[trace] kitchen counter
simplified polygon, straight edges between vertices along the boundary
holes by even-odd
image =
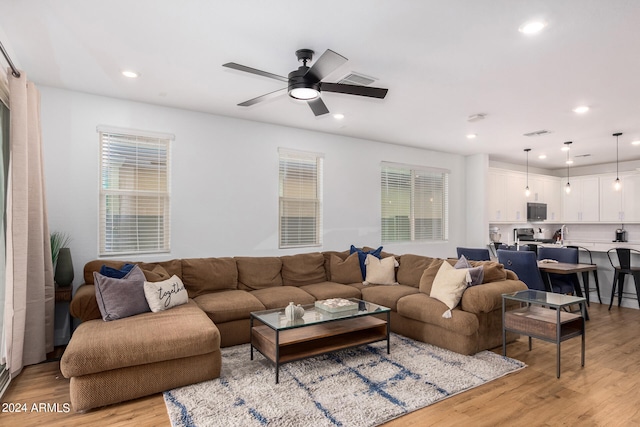
[[[581,246],[593,252],[606,252],[611,249],[619,247],[624,247],[636,249],[640,250],[640,242],[623,242],[601,241],[596,241],[574,240],[569,239],[564,241],[564,246]],[[556,244],[538,244],[541,246],[552,247],[556,247],[560,245]]]

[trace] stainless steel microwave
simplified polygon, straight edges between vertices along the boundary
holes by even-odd
[[[544,203],[527,203],[527,221],[537,222],[539,221],[543,221],[547,219],[547,205]]]

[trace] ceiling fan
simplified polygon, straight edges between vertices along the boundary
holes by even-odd
[[[237,105],[240,106],[250,106],[260,102],[272,99],[288,93],[290,97],[307,102],[316,117],[330,112],[320,97],[321,92],[331,92],[370,97],[384,99],[389,89],[346,84],[323,82],[324,78],[348,61],[345,57],[331,50],[327,49],[311,67],[307,67],[307,62],[311,62],[314,52],[309,49],[301,49],[296,51],[296,57],[304,64],[297,69],[291,72],[286,77],[231,62],[222,65],[226,67],[278,80],[287,83],[288,87],[248,100]]]

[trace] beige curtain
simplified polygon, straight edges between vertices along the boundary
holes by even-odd
[[[7,197],[7,222],[6,245],[7,249],[5,311],[4,315],[5,341],[5,361],[12,377],[20,373],[24,366],[41,362],[53,348],[54,316],[54,285],[50,243],[45,198],[40,124],[40,95],[34,84],[28,81],[24,72],[18,79],[9,73],[10,129],[10,158]]]

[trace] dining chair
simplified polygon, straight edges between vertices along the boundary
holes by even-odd
[[[480,261],[487,261],[491,260],[489,250],[486,248],[475,248],[457,247],[457,255],[459,259],[463,254],[467,260]]]
[[[537,265],[537,261],[536,254],[531,251],[521,251],[498,249],[498,262],[504,265],[505,269],[513,271],[521,281],[525,283],[529,289],[544,291],[548,291],[545,285]]]
[[[580,254],[585,253],[588,257],[588,262],[581,262],[583,263],[592,265],[597,266],[597,264],[593,262],[592,254],[590,250],[586,247],[571,245],[569,245],[566,247],[578,249],[578,263],[580,263]],[[598,273],[597,269],[592,271],[594,276],[595,288],[598,298],[600,304],[602,304],[600,292]],[[587,300],[587,305],[589,305],[589,296],[592,288],[586,289],[587,287],[585,284],[584,289]],[[583,284],[586,283],[585,275],[588,275],[588,271],[583,274]]]
[[[609,310],[612,308],[613,300],[615,294],[616,286],[618,287],[618,306],[620,306],[623,294],[624,282],[627,275],[631,275],[634,279],[636,290],[636,296],[638,299],[640,305],[640,266],[633,266],[631,261],[632,255],[640,255],[640,251],[629,248],[612,248],[607,253],[607,255],[611,264],[614,269],[614,274],[611,297],[609,306]],[[615,251],[617,258],[617,265],[614,261],[612,255]]]
[[[560,262],[574,264],[578,264],[578,249],[563,247],[543,247],[538,248],[538,260],[543,260],[548,259]],[[553,292],[568,294],[572,294],[575,290],[579,290],[579,286],[580,286],[577,273],[569,274],[559,274],[549,273],[548,276]]]

